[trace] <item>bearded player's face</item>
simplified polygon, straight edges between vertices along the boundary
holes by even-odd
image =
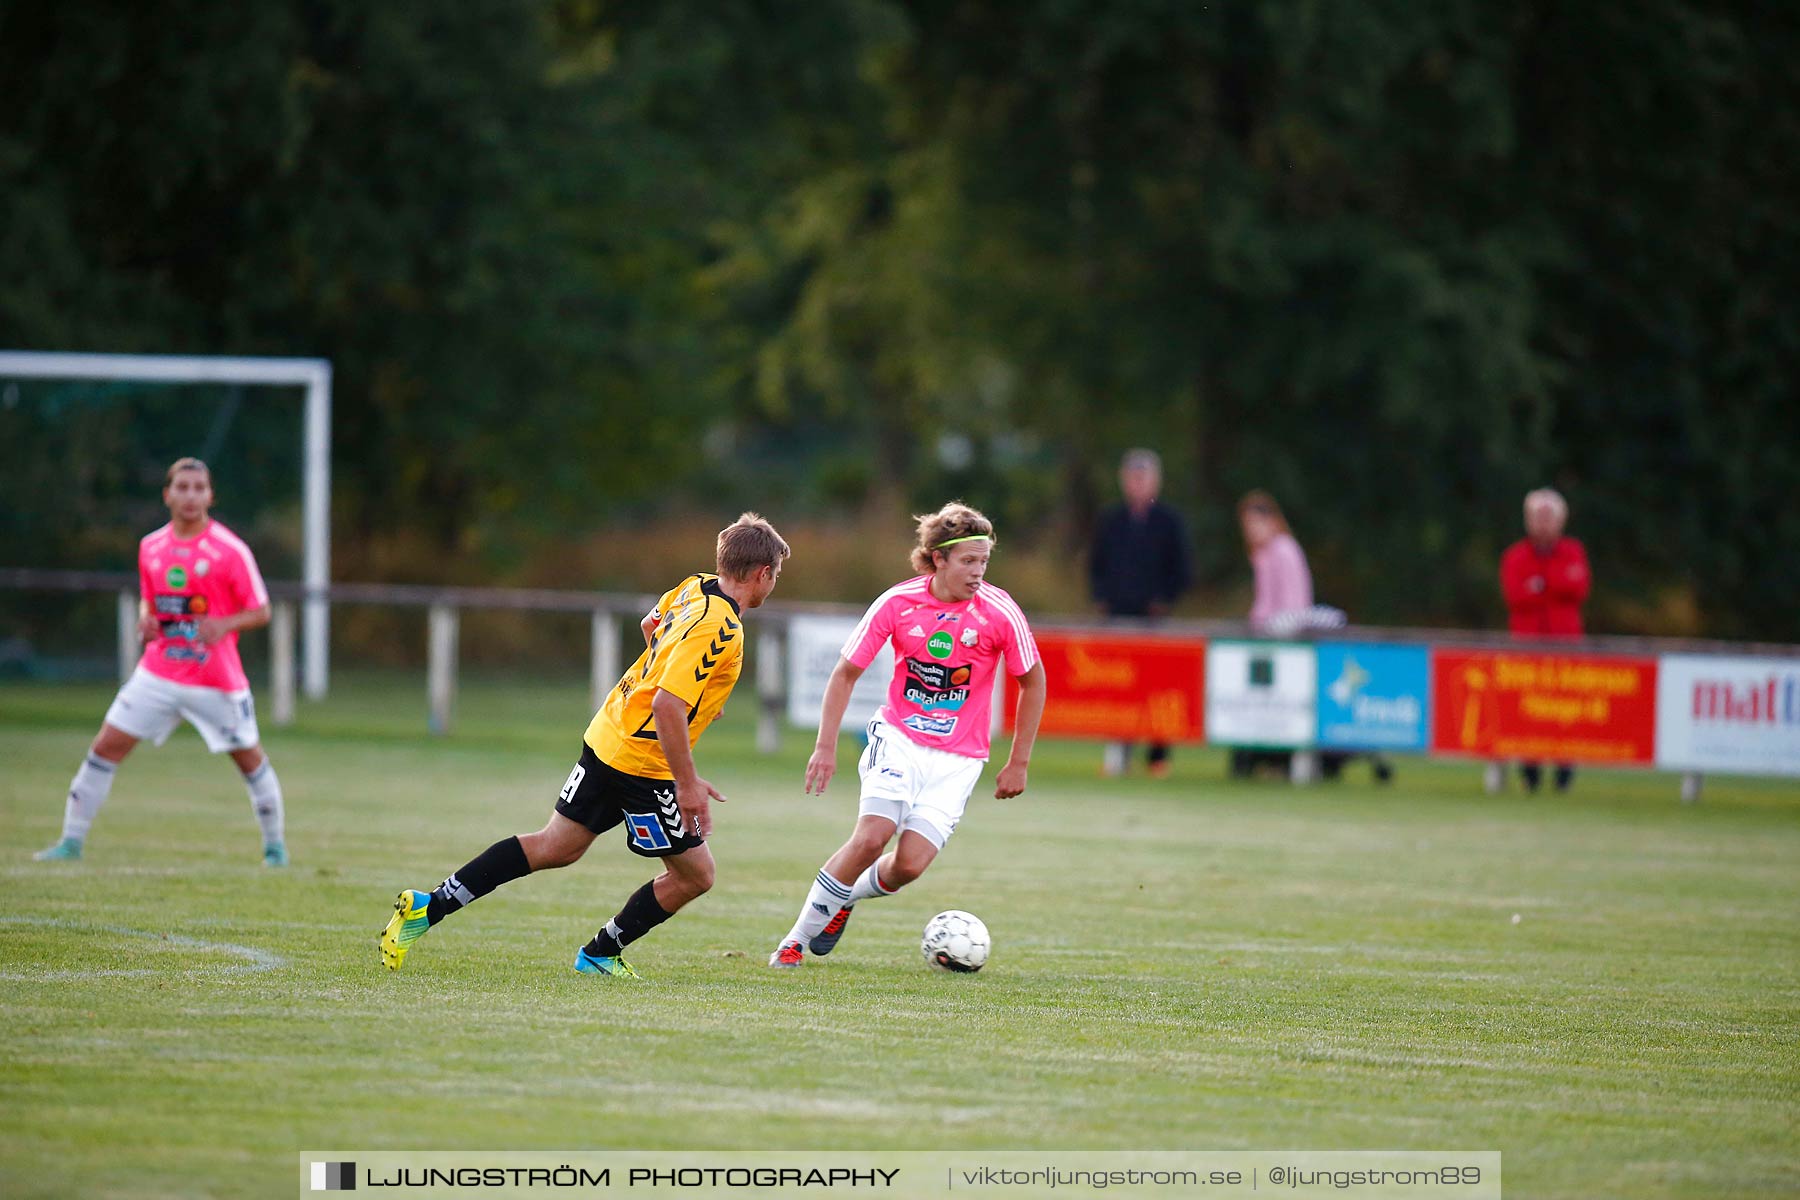
[[[171,513],[177,520],[188,523],[204,519],[213,500],[209,472],[197,469],[185,469],[177,472],[163,491],[163,498]]]

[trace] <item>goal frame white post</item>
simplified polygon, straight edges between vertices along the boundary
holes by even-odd
[[[329,661],[330,505],[331,395],[332,369],[329,359],[295,358],[0,351],[0,378],[75,379],[134,382],[240,384],[304,388],[305,396],[303,423],[303,581],[307,592],[303,601],[303,690],[310,699],[322,699],[328,691]]]

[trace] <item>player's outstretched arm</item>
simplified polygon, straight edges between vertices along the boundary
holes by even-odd
[[[1020,695],[1016,712],[1015,733],[1007,762],[997,776],[995,796],[1001,799],[1017,796],[1026,789],[1028,764],[1038,731],[1047,696],[1046,674],[1041,660],[1019,677]]]
[[[676,790],[676,800],[686,828],[702,837],[710,836],[712,828],[710,806],[712,799],[723,802],[727,799],[709,782],[698,776],[688,735],[688,704],[678,696],[659,688],[652,699],[651,706],[658,741],[671,768]]]
[[[814,748],[806,769],[804,792],[810,794],[823,794],[835,772],[838,735],[853,690],[864,669],[841,657],[827,684],[822,705],[820,724]]]

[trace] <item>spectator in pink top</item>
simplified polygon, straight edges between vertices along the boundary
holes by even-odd
[[[1254,601],[1248,617],[1251,625],[1258,633],[1280,632],[1285,627],[1296,627],[1313,605],[1312,580],[1304,553],[1292,534],[1278,504],[1268,492],[1258,489],[1247,493],[1237,505],[1240,524],[1254,573]]]
[[[1259,488],[1244,494],[1237,506],[1240,525],[1254,573],[1254,598],[1248,619],[1254,633],[1282,638],[1308,630],[1335,628],[1344,624],[1345,616],[1341,609],[1315,604],[1308,562],[1274,497]],[[1231,769],[1235,776],[1249,776],[1259,764],[1268,763],[1287,769],[1292,755],[1285,751],[1262,751],[1240,748],[1233,751]],[[1336,778],[1351,755],[1334,751],[1320,757],[1326,778]],[[1384,782],[1391,777],[1391,769],[1378,754],[1370,759],[1376,780]]]
[[[142,739],[160,746],[183,720],[197,728],[210,752],[229,754],[242,776],[263,835],[263,865],[286,867],[283,794],[273,768],[262,748],[249,686],[237,652],[238,632],[267,625],[270,615],[268,592],[249,547],[209,513],[214,499],[209,467],[189,456],[170,465],[162,494],[171,522],[141,539],[139,550],[140,595],[138,633],[147,646],[141,662],[116,697],[68,790],[61,840],[33,856],[39,861],[80,860],[88,831],[109,794],[117,768]]]

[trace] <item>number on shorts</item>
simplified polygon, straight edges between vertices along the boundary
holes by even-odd
[[[559,799],[563,801],[570,801],[586,775],[586,768],[578,763],[570,773],[559,794]]]

